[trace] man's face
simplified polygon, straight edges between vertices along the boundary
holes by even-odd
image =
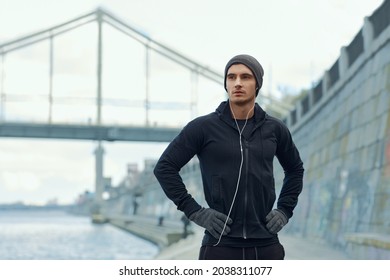
[[[233,64],[228,70],[226,77],[226,86],[228,93],[230,101],[238,105],[243,105],[249,102],[254,102],[256,95],[256,80],[251,70],[246,66],[242,64]]]

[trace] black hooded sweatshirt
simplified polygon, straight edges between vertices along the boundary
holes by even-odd
[[[266,227],[266,216],[273,208],[276,198],[275,185],[273,173],[273,158],[277,157],[285,173],[283,184],[277,203],[277,208],[281,210],[290,218],[297,203],[299,195],[302,189],[304,168],[298,151],[292,139],[290,132],[283,122],[265,113],[256,102],[255,107],[253,124],[244,128],[249,130],[242,134],[243,156],[243,163],[241,177],[230,217],[233,221],[230,233],[222,238],[218,246],[260,246],[272,244],[278,242],[277,235],[269,232]],[[165,193],[187,217],[202,208],[188,192],[179,173],[181,169],[192,158],[197,155],[201,170],[205,199],[210,207],[227,215],[231,206],[236,189],[241,157],[239,134],[236,124],[231,115],[229,103],[226,101],[221,103],[215,112],[197,118],[188,123],[174,140],[168,146],[161,156],[154,169],[154,173]],[[206,230],[202,245],[212,245],[218,242]]]

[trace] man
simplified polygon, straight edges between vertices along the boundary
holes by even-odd
[[[198,259],[284,259],[284,248],[280,243],[277,234],[291,217],[301,191],[304,169],[298,151],[286,126],[279,120],[266,114],[255,101],[263,82],[263,68],[254,57],[247,55],[237,55],[226,64],[224,85],[229,97],[227,101],[221,103],[214,113],[199,117],[188,123],[163,153],[156,166],[154,172],[165,193],[190,220],[206,229]],[[209,208],[201,207],[188,192],[179,174],[180,170],[195,154],[199,159],[205,198]],[[276,207],[272,210],[276,197],[273,172],[273,160],[276,155],[284,170],[285,176]]]

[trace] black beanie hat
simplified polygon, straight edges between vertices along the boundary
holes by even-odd
[[[227,90],[226,85],[226,78],[228,70],[233,64],[243,64],[249,68],[253,73],[255,77],[256,81],[257,88],[256,91],[256,95],[257,97],[259,91],[262,86],[263,80],[264,71],[260,63],[253,57],[249,55],[243,54],[235,56],[231,59],[230,59],[225,68],[224,79],[224,84],[225,90]]]

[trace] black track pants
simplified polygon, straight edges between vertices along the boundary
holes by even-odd
[[[199,260],[284,260],[285,254],[284,247],[279,243],[268,246],[262,247],[240,247],[202,246],[200,249]]]

